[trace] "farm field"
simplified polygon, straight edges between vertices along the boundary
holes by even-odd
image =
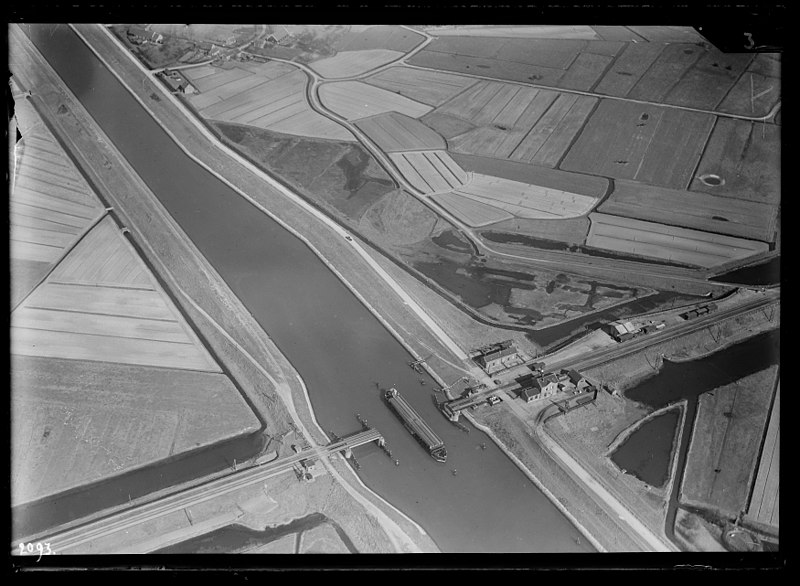
[[[110,217],[107,217],[85,236],[40,286],[36,288],[12,314],[10,337],[12,354],[156,366],[214,372],[221,372],[218,366]]]
[[[719,118],[714,128],[690,186],[691,191],[699,191],[734,199],[739,199],[778,205],[781,201],[781,128],[775,125],[723,118]],[[708,175],[717,175],[721,182],[717,185],[705,183],[700,179]]]
[[[423,70],[400,66],[394,66],[370,76],[365,81],[370,84],[402,95],[417,101],[434,106],[440,105],[476,82],[476,80],[472,78],[434,71]]]
[[[371,49],[373,50],[342,51],[331,57],[310,63],[310,67],[324,78],[343,78],[357,76],[402,57],[405,53],[383,49]]]
[[[539,246],[542,240],[564,244],[559,249],[564,249],[571,245],[580,245],[584,244],[590,225],[588,217],[553,220],[525,219],[515,218],[499,222],[491,225],[491,230],[481,231],[481,236],[492,242],[502,242],[526,244],[532,237]]]
[[[605,68],[623,48],[624,43],[616,41],[564,39],[531,39],[467,37],[440,37],[409,59],[408,64],[434,69],[474,74],[512,81],[531,82],[543,85],[588,91],[597,83]]]
[[[565,170],[607,176],[619,179],[629,179],[673,189],[686,189],[714,124],[715,119],[712,115],[607,99],[603,99],[589,119],[580,135],[561,163],[560,168]]]
[[[691,27],[685,26],[630,26],[625,27],[649,42],[690,43],[705,42],[705,39]]]
[[[777,206],[745,200],[738,200],[702,193],[674,190],[621,180],[617,180],[612,194],[598,207],[601,213],[639,219],[733,236],[770,242],[774,239],[777,221]]]
[[[103,206],[54,137],[44,126],[30,103],[25,100],[16,100],[15,113],[22,138],[13,152],[14,160],[10,162],[14,167],[9,193],[9,255],[12,281],[11,300],[13,306],[28,293],[70,246],[79,239],[84,230],[104,213]]]
[[[378,145],[382,151],[387,152],[414,150],[444,150],[447,146],[443,138],[431,129],[415,119],[395,112],[389,112],[358,120],[355,125]]]
[[[727,54],[711,48],[680,78],[665,97],[665,103],[702,109],[713,110],[723,100],[753,59],[751,54]]]
[[[709,268],[736,259],[745,258],[754,254],[768,250],[768,245],[764,243],[660,224],[598,213],[590,214],[591,226],[586,244],[596,248],[694,265]]]
[[[476,25],[464,25],[449,27],[445,26],[425,27],[427,33],[437,37],[452,36],[493,37],[543,39],[579,39],[596,40],[598,36],[593,28],[588,26],[569,26],[565,25],[547,26],[532,25],[524,26],[498,26]]]
[[[449,192],[437,194],[433,199],[466,224],[475,227],[482,227],[514,217],[529,219],[555,219],[576,217],[588,213],[597,202],[597,198],[565,191],[477,173],[473,173],[468,183]]]
[[[204,118],[249,125],[297,135],[346,141],[354,141],[355,137],[345,128],[312,110],[306,101],[305,92],[307,79],[304,73],[282,63],[269,62],[262,64],[247,63],[227,69],[209,66],[188,69],[183,72],[202,93],[191,95],[188,100]]]
[[[17,505],[131,470],[198,447],[258,431],[260,423],[228,378],[222,374],[97,362],[11,355],[11,383],[14,390],[11,402],[11,504]]]
[[[444,192],[430,197],[466,225],[473,227],[481,227],[514,218],[512,214],[496,206],[476,200],[470,199],[454,192]]]
[[[627,97],[640,100],[656,102],[662,102],[675,83],[704,55],[704,50],[695,45],[675,43],[667,45],[627,95]]]
[[[451,157],[465,170],[481,174],[504,178],[511,180],[598,198],[604,197],[609,187],[609,181],[605,178],[531,165],[519,162],[478,156],[451,153]]]
[[[383,89],[360,82],[347,81],[343,82],[327,83],[319,87],[319,98],[323,105],[337,114],[349,120],[353,120],[391,111],[401,113],[413,118],[417,118],[429,112],[432,107]]]
[[[699,397],[697,414],[687,458],[683,484],[681,488],[681,500],[688,503],[717,509],[733,516],[746,509],[750,489],[756,474],[761,441],[767,422],[778,365],[751,375]]]
[[[718,111],[746,116],[758,117],[766,116],[781,98],[781,81],[780,77],[767,76],[754,70],[749,70],[743,74],[718,107]],[[758,69],[766,70],[766,67]]]
[[[359,51],[380,49],[403,52],[409,51],[425,40],[425,36],[400,26],[374,25],[376,26],[350,26],[348,31],[336,40],[334,47],[336,51]]]
[[[512,159],[552,167],[556,165],[571,143],[597,102],[595,98],[579,96],[503,83],[481,81],[436,109],[435,113],[461,119],[476,127],[452,138],[448,137],[451,150],[457,153]]]
[[[620,26],[603,26],[593,25],[592,28],[599,38],[609,41],[620,41],[627,42],[634,41],[638,44],[646,40],[645,39],[632,31],[630,27]]]
[[[597,202],[595,198],[573,193],[481,174],[474,174],[466,185],[454,190],[454,194],[468,199],[500,208],[519,218],[548,219],[576,217],[588,213]]]
[[[778,528],[779,524],[779,490],[780,468],[780,382],[778,382],[776,393],[771,411],[766,435],[759,458],[757,472],[747,511],[747,515],[758,522]]]
[[[469,181],[469,175],[454,162],[445,151],[419,151],[417,152],[407,152],[391,153],[389,157],[407,181],[422,193],[427,194],[448,191],[462,186]]]
[[[513,61],[502,61],[487,57],[480,57],[433,51],[426,47],[408,59],[407,63],[414,66],[435,70],[484,76],[500,80],[514,81],[556,87],[558,81],[565,71],[561,69],[534,65]]]
[[[594,89],[598,93],[612,96],[625,97],[638,82],[664,49],[666,45],[662,43],[646,43],[632,42],[627,44],[614,63]]]

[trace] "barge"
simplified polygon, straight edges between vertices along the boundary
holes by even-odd
[[[385,392],[385,399],[389,405],[413,436],[428,452],[435,460],[442,463],[446,461],[447,453],[444,443],[436,434],[433,430],[420,416],[407,401],[403,398],[394,387]]]

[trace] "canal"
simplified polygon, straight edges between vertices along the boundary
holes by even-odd
[[[565,552],[594,551],[576,529],[494,443],[474,427],[468,435],[450,424],[435,408],[430,394],[435,381],[408,368],[409,356],[403,347],[304,244],[184,154],[152,118],[70,29],[63,25],[23,26],[33,42],[167,209],[303,377],[321,428],[343,435],[358,429],[354,414],[358,412],[382,432],[399,463],[398,467],[374,445],[356,450],[362,481],[421,525],[444,552]],[[409,435],[381,400],[379,387],[396,386],[448,444],[448,464],[440,464],[431,459]]]
[[[678,503],[678,497],[697,410],[698,398],[701,394],[732,383],[780,362],[780,328],[757,335],[701,358],[684,362],[671,362],[666,360],[658,374],[624,393],[627,398],[646,405],[655,410],[685,400],[686,404],[681,426],[682,432],[680,443],[672,456],[674,437],[681,418],[673,410],[646,423],[627,438],[612,457],[617,464],[644,481],[654,486],[661,486],[668,475],[668,468],[673,458],[677,458],[676,471],[668,504],[665,531],[672,538]]]

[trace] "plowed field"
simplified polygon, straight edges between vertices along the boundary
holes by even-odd
[[[385,152],[390,152],[412,150],[428,150],[435,149],[444,150],[447,146],[443,138],[428,127],[414,119],[395,112],[391,112],[359,120],[355,125],[366,134]]]
[[[581,134],[560,165],[562,169],[637,181],[675,189],[685,189],[688,185],[712,128],[715,116],[695,112],[603,99],[586,124]]]
[[[758,242],[648,222],[596,213],[590,214],[591,226],[586,245],[597,248],[705,267],[712,267],[734,259],[744,258],[769,249],[766,244]]]
[[[367,78],[366,82],[390,91],[397,93],[426,104],[437,106],[443,103],[476,82],[474,79],[467,77],[433,71],[421,70],[399,66],[387,69]]]
[[[431,110],[429,106],[383,89],[359,82],[349,81],[325,84],[319,88],[319,96],[324,106],[348,120],[353,120],[391,111],[398,112],[417,119]]]
[[[666,189],[618,179],[615,183],[614,191],[598,210],[603,213],[640,219],[672,225],[768,242],[772,241],[776,227],[777,207],[757,202],[738,200],[707,194]]]
[[[469,180],[468,174],[453,161],[445,151],[425,151],[419,152],[393,153],[390,157],[404,177],[416,188],[424,194],[428,194],[447,191],[460,187]]]

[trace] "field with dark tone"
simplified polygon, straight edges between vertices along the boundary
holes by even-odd
[[[18,504],[114,475],[202,446],[210,445],[225,439],[257,431],[261,425],[230,381],[224,374],[51,358],[12,356],[12,384],[15,392],[12,401],[12,485],[13,503]]]
[[[263,130],[222,123],[212,123],[226,140],[252,160],[272,171],[311,198],[357,222],[366,210],[383,196],[396,188],[395,184],[377,163],[361,146],[338,142],[299,138]]]
[[[360,30],[364,27],[351,28],[333,43],[333,49],[337,51],[350,51],[380,49],[385,49],[404,52],[409,51],[424,40],[424,36],[399,26],[387,26],[379,25]]]
[[[428,248],[426,252],[419,249],[415,254],[414,267],[445,289],[453,292],[465,303],[486,317],[501,323],[516,325],[542,327],[551,325],[642,296],[645,290],[606,283],[588,278],[537,268],[533,270],[520,266],[488,263],[484,265],[470,264],[450,254]]]
[[[493,236],[490,240],[495,241],[500,238],[507,242],[512,242],[546,248],[552,246],[559,250],[565,250],[570,244],[579,245],[584,243],[588,232],[590,223],[587,217],[553,220],[521,219],[515,218],[492,224],[489,229],[481,232],[484,237]]]
[[[713,115],[607,99],[603,99],[589,119],[578,139],[560,165],[560,169],[632,180],[675,189],[685,189],[688,185],[714,123]]]
[[[722,234],[770,242],[775,238],[777,206],[746,200],[739,200],[703,193],[674,190],[623,180],[617,180],[612,194],[598,208],[599,212]]]
[[[781,176],[780,172],[781,140],[781,128],[776,125],[720,118],[714,128],[689,189],[732,198],[775,204],[779,204],[781,200]],[[710,174],[718,176],[721,180],[721,184],[711,185],[703,182],[701,178]]]

